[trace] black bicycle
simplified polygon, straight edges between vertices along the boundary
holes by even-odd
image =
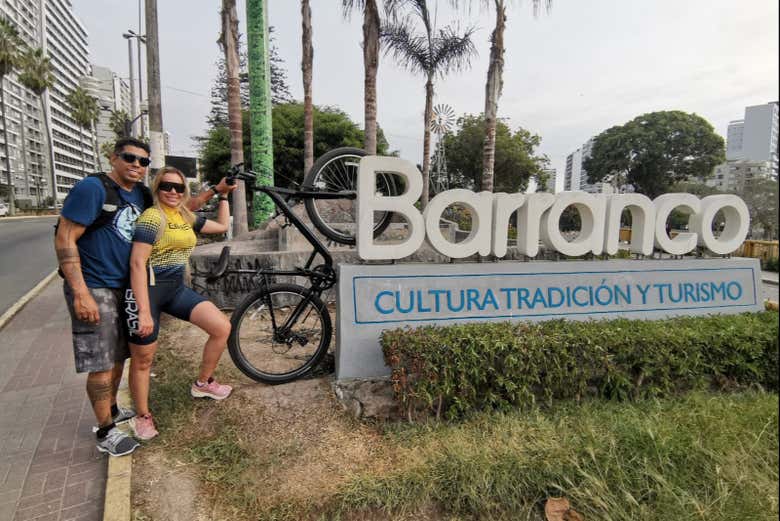
[[[247,186],[270,197],[277,209],[303,236],[312,246],[313,250],[305,265],[288,270],[268,269],[228,269],[230,250],[224,247],[216,266],[205,278],[212,283],[227,275],[250,275],[258,281],[258,288],[247,295],[234,310],[231,319],[232,330],[228,343],[229,353],[235,365],[246,375],[254,380],[272,384],[285,383],[301,377],[318,365],[328,351],[332,334],[332,324],[326,304],[322,300],[321,295],[336,284],[337,278],[330,252],[311,229],[295,215],[291,207],[296,202],[303,201],[314,226],[328,238],[343,244],[354,244],[356,184],[358,162],[365,152],[358,149],[336,149],[319,158],[306,177],[301,190],[253,185],[256,173],[233,168],[230,178],[248,181]],[[388,195],[395,194],[396,187],[391,175],[378,175],[377,190]],[[389,225],[392,215],[386,211],[375,216],[374,235],[379,235]],[[276,283],[276,277],[292,277],[308,278],[309,286],[292,283]],[[318,255],[323,259],[321,264],[314,264]]]

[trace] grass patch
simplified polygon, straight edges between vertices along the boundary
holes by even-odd
[[[680,399],[627,403],[592,402],[577,406],[570,404],[549,411],[526,414],[484,413],[458,425],[397,426],[387,434],[409,456],[407,468],[387,476],[367,474],[355,477],[328,505],[327,516],[336,519],[356,510],[381,511],[400,516],[433,503],[446,515],[461,519],[543,519],[543,502],[547,497],[565,495],[586,519],[611,520],[677,520],[776,519],[778,514],[778,400],[775,394],[755,393],[720,395],[697,393]]]
[[[458,423],[364,425],[347,419],[327,396],[327,386],[309,380],[274,388],[251,384],[238,389],[234,398],[218,404],[193,401],[187,393],[197,360],[180,349],[160,349],[154,371],[157,375],[152,384],[152,410],[162,433],[156,445],[174,461],[181,461],[200,481],[197,493],[201,501],[217,504],[220,518],[272,521],[313,520],[515,520],[544,521],[543,506],[546,497],[565,495],[587,521],[770,520],[778,516],[778,395],[756,391],[729,394],[699,392],[668,398],[624,402],[596,400],[563,400],[545,408],[473,414]],[[306,388],[310,397],[285,403]]]

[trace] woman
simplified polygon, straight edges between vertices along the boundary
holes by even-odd
[[[205,345],[199,374],[190,391],[193,397],[206,397],[218,400],[226,398],[232,390],[230,386],[217,383],[211,376],[226,346],[230,330],[230,322],[216,306],[184,284],[190,255],[196,243],[195,233],[218,234],[227,231],[229,220],[229,207],[226,194],[236,188],[230,185],[219,197],[217,222],[194,215],[188,208],[189,188],[184,175],[176,168],[164,167],[156,175],[152,185],[154,206],[143,212],[136,222],[130,264],[131,291],[127,292],[126,300],[131,352],[130,387],[137,413],[131,424],[137,439],[149,440],[158,434],[148,407],[150,369],[157,347],[160,313],[165,312],[177,318],[191,322],[210,335]]]

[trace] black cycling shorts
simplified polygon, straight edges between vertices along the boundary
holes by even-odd
[[[125,309],[127,317],[128,329],[130,333],[129,342],[138,345],[147,345],[156,341],[159,331],[160,314],[164,312],[179,319],[189,321],[191,313],[195,306],[207,299],[185,285],[180,278],[170,280],[157,279],[155,285],[148,288],[151,314],[154,325],[153,333],[146,337],[137,337],[138,313],[138,307],[132,289],[127,289],[125,293]]]

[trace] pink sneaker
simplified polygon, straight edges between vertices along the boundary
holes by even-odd
[[[135,438],[142,440],[149,440],[155,437],[159,434],[155,427],[151,414],[142,415],[138,415],[131,419],[130,422],[131,427],[134,433]]]
[[[197,382],[192,384],[190,392],[191,392],[192,397],[197,398],[205,397],[214,399],[215,400],[222,400],[228,397],[232,391],[232,386],[220,384],[210,377],[206,383],[202,385],[198,385]]]

